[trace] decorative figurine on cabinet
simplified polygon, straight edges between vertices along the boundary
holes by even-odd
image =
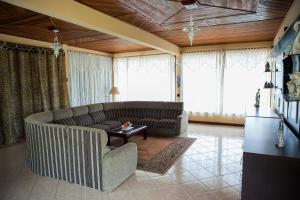
[[[259,88],[256,94],[255,101],[255,107],[259,107],[260,101],[260,90]]]
[[[280,122],[277,134],[278,138],[278,143],[275,145],[279,148],[281,148],[285,147],[284,138],[284,125],[283,127],[284,121],[284,117],[281,113],[279,116],[280,118]]]
[[[271,70],[269,62],[266,62],[265,68],[265,72],[270,72]]]

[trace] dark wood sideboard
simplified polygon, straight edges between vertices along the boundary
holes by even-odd
[[[285,126],[285,148],[278,148],[274,145],[277,143],[277,132],[280,121],[276,115],[270,111],[263,110],[263,111],[256,110],[255,112],[249,112],[246,118],[245,127],[245,135],[243,149],[243,164],[242,187],[241,200],[300,200],[300,146],[299,141],[291,131]]]

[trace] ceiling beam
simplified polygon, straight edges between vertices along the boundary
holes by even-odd
[[[161,38],[151,33],[132,25],[126,23],[84,5],[72,0],[48,0],[44,1],[38,0],[0,0],[8,3],[30,10],[74,24],[93,30],[111,35],[136,43],[159,50],[168,53],[176,55],[180,54],[180,48],[164,39]]]

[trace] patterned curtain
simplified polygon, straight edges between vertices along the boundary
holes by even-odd
[[[24,136],[24,118],[30,114],[43,111],[68,107],[68,93],[67,86],[66,69],[63,51],[56,59],[51,50],[51,49],[32,47],[8,43],[6,44],[2,42],[0,46],[0,144],[11,144],[15,143],[17,139]]]

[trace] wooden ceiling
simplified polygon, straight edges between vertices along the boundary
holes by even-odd
[[[59,39],[62,43],[77,47],[110,53],[114,53],[136,51],[150,50],[150,48],[141,45],[126,41],[116,37],[95,31],[87,29],[83,27],[66,22],[53,18],[28,10],[19,7],[0,1],[0,33],[22,37],[37,40],[49,42],[53,42],[54,35],[53,32],[48,30],[48,27],[52,26],[56,26],[60,30],[59,35]]]
[[[202,29],[196,34],[193,45],[200,45],[219,44],[243,42],[253,42],[273,40],[277,31],[293,0],[259,0],[257,6],[256,12],[253,11],[253,3],[249,10],[234,8],[230,9],[225,6],[219,5],[207,5],[211,2],[216,1],[198,0],[203,3],[197,8],[192,10],[188,10],[179,2],[168,0],[75,0],[78,2],[116,18],[150,32],[171,42],[181,47],[189,46],[187,34],[182,31],[182,28],[187,26],[190,16],[192,15],[196,25]],[[52,42],[53,38],[53,33],[48,30],[47,27],[53,25],[57,26],[60,30],[60,39],[66,44],[78,47],[107,52],[114,53],[144,50],[149,50],[149,48],[144,46],[132,43],[119,38],[91,30],[21,8],[5,3],[0,1],[0,32],[7,34],[45,41]],[[206,1],[206,5],[202,4]]]

